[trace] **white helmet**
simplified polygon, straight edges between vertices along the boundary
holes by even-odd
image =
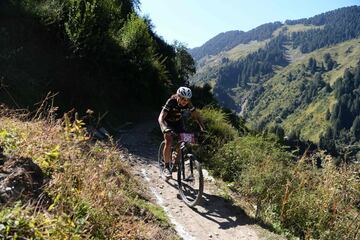
[[[185,98],[190,99],[192,96],[192,92],[190,88],[186,87],[180,87],[179,89],[178,87],[177,94]]]

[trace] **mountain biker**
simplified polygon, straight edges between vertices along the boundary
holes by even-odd
[[[183,114],[187,112],[191,112],[191,116],[197,123],[202,131],[205,131],[205,127],[200,116],[200,115],[192,104],[190,100],[192,96],[191,88],[186,87],[180,87],[175,94],[170,97],[166,102],[162,109],[158,118],[161,130],[164,136],[165,144],[163,152],[165,167],[163,173],[166,178],[170,178],[171,174],[169,168],[169,163],[171,160],[171,151],[172,141],[173,141],[171,132],[178,133],[184,132]]]

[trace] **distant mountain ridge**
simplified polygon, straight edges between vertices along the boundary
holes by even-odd
[[[262,25],[246,33],[234,31],[220,34],[211,39],[202,46],[189,52],[197,61],[197,72],[190,80],[191,84],[200,85],[209,84],[212,88],[213,94],[220,104],[233,110],[249,121],[253,127],[259,130],[269,129],[282,136],[286,135],[312,141],[319,144],[335,154],[349,150],[349,146],[356,146],[354,152],[359,151],[358,158],[360,162],[360,118],[355,116],[360,115],[360,95],[349,92],[341,89],[353,89],[358,92],[360,61],[360,6],[352,6],[338,9],[317,15],[311,18],[295,20],[288,20],[283,24],[279,22]]]
[[[208,41],[200,47],[194,48],[189,50],[190,54],[193,56],[194,60],[198,60],[207,55],[213,55],[223,51],[229,50],[241,43],[248,43],[251,41],[257,40],[259,41],[270,38],[275,30],[282,26],[283,24],[279,22],[275,22],[273,23],[269,23],[258,26],[258,27],[247,32],[237,30],[224,32],[217,35]]]
[[[286,20],[284,24],[278,21],[273,23],[267,23],[259,26],[247,32],[236,30],[224,32],[217,35],[206,42],[202,46],[191,49],[189,49],[189,53],[193,56],[194,60],[198,61],[205,56],[218,54],[222,51],[226,51],[231,49],[241,43],[248,43],[255,40],[260,41],[271,38],[274,31],[285,25],[294,25],[299,24],[320,26],[323,25],[327,25],[325,31],[331,31],[331,26],[337,25],[341,26],[345,23],[349,22],[350,19],[360,18],[359,10],[360,6],[350,6],[341,8],[324,13],[316,15],[314,17],[298,19],[299,20]],[[360,29],[360,24],[355,24],[346,30],[349,30],[344,34],[343,39],[350,39],[356,37]],[[340,26],[338,29],[343,30]]]

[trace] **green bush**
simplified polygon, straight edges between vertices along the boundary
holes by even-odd
[[[234,183],[234,188],[253,203],[257,205],[257,214],[263,221],[275,223],[279,221],[279,203],[283,195],[284,187],[289,177],[289,166],[292,155],[288,153],[276,143],[258,136],[252,136],[248,136],[240,137],[224,145],[212,159],[214,173],[223,179]]]
[[[270,141],[261,137],[248,135],[249,136],[239,137],[223,146],[212,159],[216,167],[215,172],[221,177],[228,181],[235,181],[240,180],[239,178],[243,170],[248,168],[252,166],[257,166],[265,163],[268,159],[282,163],[287,162],[292,156],[284,150],[275,142]]]
[[[225,113],[218,109],[207,107],[209,108],[204,108],[199,111],[206,127],[206,129],[208,132],[201,143],[203,145],[196,151],[197,155],[206,165],[210,165],[211,169],[212,162],[211,159],[214,154],[226,143],[234,139],[238,136],[237,130],[233,127],[231,125],[226,119],[227,117]],[[194,128],[194,126],[191,127]]]

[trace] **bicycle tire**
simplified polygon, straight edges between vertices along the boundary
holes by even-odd
[[[199,162],[194,155],[188,154],[184,157],[183,161],[179,161],[177,179],[179,192],[182,199],[188,207],[193,207],[198,204],[199,204],[202,198],[203,190],[204,186],[204,182],[201,164]],[[189,172],[191,173],[191,163],[192,161],[193,175],[193,179],[189,178]]]

